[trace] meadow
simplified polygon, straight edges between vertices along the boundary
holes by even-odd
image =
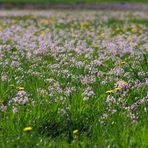
[[[148,11],[116,11],[108,10],[104,11],[76,10],[70,11],[66,10],[61,12],[52,10],[48,11],[14,10],[0,10],[0,112],[0,147],[3,148],[43,148],[50,147],[65,148],[69,147],[78,148],[92,147],[97,148],[144,148],[148,147],[148,117],[147,113],[148,101],[148,18]]]

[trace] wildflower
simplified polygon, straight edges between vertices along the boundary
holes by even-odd
[[[127,62],[123,61],[122,60],[121,64],[125,64]]]
[[[115,67],[114,70],[114,74],[119,75],[121,75],[124,71],[124,69],[120,67]]]
[[[89,22],[85,22],[84,25],[87,29],[90,25],[90,23]]]
[[[44,25],[48,25],[49,23],[49,21],[45,19],[45,20],[42,21],[43,26]]]
[[[112,95],[108,95],[107,98],[106,102],[110,105],[111,105],[111,104],[116,102],[116,100]]]
[[[121,88],[128,88],[128,83],[123,80],[121,80],[116,83],[116,87]]]
[[[17,113],[18,111],[17,107],[13,106],[13,113]]]
[[[93,45],[93,48],[98,48],[98,45]]]
[[[19,86],[15,87],[19,90],[24,90],[24,87]]]
[[[106,91],[106,93],[112,93],[113,91],[114,90],[110,90]]]
[[[90,23],[88,22],[83,22],[85,23],[80,23],[81,28],[82,27],[89,28],[90,27]]]
[[[84,91],[83,93],[84,97],[89,98],[95,95],[94,91],[91,89],[93,88],[87,87]]]
[[[41,32],[40,30],[40,34],[44,35],[45,33],[46,32],[42,30]]]
[[[120,87],[116,87],[115,90],[118,91],[122,89]]]
[[[22,130],[26,132],[32,131],[32,127],[26,127]]]
[[[136,33],[137,29],[136,31],[136,28],[131,28],[131,32],[134,33]]]
[[[78,133],[78,129],[74,130],[73,129],[73,134],[77,134]]]
[[[122,62],[117,63],[116,67],[117,66],[118,69],[118,66],[121,66],[127,63],[124,61],[120,61]]]
[[[6,106],[2,104],[0,107],[0,111],[4,111],[3,112],[7,110],[7,106]]]
[[[148,79],[145,79],[145,83],[147,87],[148,85]]]
[[[19,104],[24,105],[25,104],[29,101],[28,98],[27,93],[23,90],[19,90],[21,91],[18,91],[16,96],[14,98],[10,99],[9,103],[16,104],[14,105]]]
[[[4,81],[8,81],[8,77],[5,75],[1,77],[1,80]]]

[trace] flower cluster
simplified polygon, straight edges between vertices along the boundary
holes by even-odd
[[[13,107],[13,112],[18,112],[17,108],[19,106],[23,107],[28,105],[29,101],[36,102],[40,99],[41,104],[45,98],[47,103],[60,103],[62,104],[58,110],[60,114],[70,109],[72,104],[69,103],[74,96],[78,100],[82,98],[84,104],[97,101],[103,96],[104,98],[104,102],[101,120],[109,118],[111,114],[115,114],[121,110],[131,118],[134,124],[138,119],[138,111],[137,109],[147,102],[148,81],[147,76],[147,49],[148,45],[147,26],[141,23],[136,23],[133,20],[136,16],[137,22],[148,17],[147,12],[136,11],[132,12],[129,11],[125,12],[120,11],[107,13],[103,11],[88,11],[71,13],[71,11],[62,12],[54,11],[32,11],[14,10],[10,11],[6,10],[0,10],[0,66],[2,70],[0,72],[1,80],[2,102],[0,109],[3,112],[7,111],[8,104]],[[23,84],[25,84],[26,90],[22,87],[9,87],[12,82],[16,86]],[[7,98],[11,98],[8,103],[4,103]],[[126,23],[118,23],[123,20],[126,20]],[[111,23],[113,19],[116,23]],[[28,96],[32,97],[31,101]]]

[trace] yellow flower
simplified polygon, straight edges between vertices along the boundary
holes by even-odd
[[[26,127],[22,130],[26,132],[32,131],[32,127]]]
[[[12,21],[13,25],[14,24],[18,23],[18,21],[19,20],[15,19],[13,20]]]
[[[124,61],[122,61],[116,64],[118,65],[115,66],[120,66],[126,64],[126,62]]]
[[[133,45],[136,47],[139,45],[136,43]]]
[[[121,64],[125,64],[127,62],[123,61],[122,60]]]
[[[90,24],[90,22],[83,22],[85,23],[80,23],[80,27],[82,27],[89,28]]]
[[[43,20],[42,23],[44,25],[48,25],[49,23],[49,21],[47,20]]]
[[[78,133],[78,129],[77,129],[73,131],[73,135],[74,134]]]
[[[45,31],[41,30],[43,31],[40,31],[40,34],[45,34]]]
[[[136,33],[137,29],[136,31],[136,28],[131,28],[131,32],[134,33]]]
[[[117,91],[121,90],[122,89],[118,87],[114,89],[116,90]]]
[[[24,90],[24,87],[19,86],[15,87],[19,90]]]
[[[98,48],[98,45],[93,45],[93,48]]]
[[[90,25],[90,23],[89,22],[85,22],[84,25],[87,29]]]
[[[106,91],[106,93],[112,93],[113,91],[114,90],[110,90]]]

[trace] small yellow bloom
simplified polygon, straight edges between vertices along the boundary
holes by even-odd
[[[90,22],[83,22],[85,23],[80,23],[80,27],[82,27],[89,28],[90,24]]]
[[[118,65],[115,66],[120,66],[126,64],[126,62],[124,61],[122,61],[116,64]]]
[[[136,28],[131,28],[131,32],[134,33],[136,33],[137,29],[136,31]]]
[[[19,90],[24,90],[24,87],[19,86],[15,87]]]
[[[117,91],[121,90],[122,89],[118,87],[114,89],[116,90]]]
[[[27,132],[32,131],[32,127],[25,127],[23,131]]]
[[[106,91],[106,93],[112,93],[113,91],[114,90],[110,90]]]
[[[136,43],[133,45],[136,47],[139,45]]]
[[[93,45],[93,48],[98,48],[98,45]]]
[[[87,29],[90,25],[90,23],[89,22],[85,22],[84,25]]]
[[[44,25],[48,25],[49,23],[49,21],[47,20],[43,20],[42,23]]]
[[[12,21],[13,25],[14,24],[18,23],[18,21],[19,20],[15,19],[13,20]]]
[[[44,35],[45,33],[46,32],[42,30],[41,32],[40,30],[40,34]]]
[[[127,62],[123,61],[122,60],[121,64],[125,64]]]
[[[73,131],[73,135],[74,134],[78,133],[78,129],[77,129]]]

